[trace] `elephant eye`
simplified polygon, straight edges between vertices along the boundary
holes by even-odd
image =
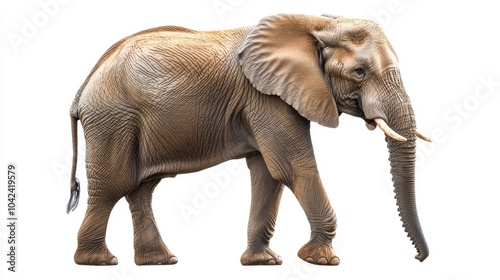
[[[351,72],[356,78],[361,80],[365,77],[366,73],[364,68],[360,66],[357,66],[351,70]]]

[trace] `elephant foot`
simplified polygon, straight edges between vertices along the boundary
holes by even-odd
[[[77,250],[74,256],[74,260],[76,264],[83,265],[117,265],[118,261],[116,257],[105,247],[101,249],[77,249]]]
[[[311,241],[306,244],[299,250],[298,255],[303,260],[313,264],[324,265],[338,265],[340,262],[339,258],[335,254],[335,253],[331,244],[324,244],[312,242]]]
[[[274,252],[268,247],[266,247],[260,250],[256,250],[248,248],[242,255],[240,261],[242,265],[282,265],[282,258]]]
[[[172,265],[177,263],[178,261],[177,257],[173,253],[172,254],[164,244],[160,249],[148,251],[144,250],[135,250],[135,261],[136,265]]]

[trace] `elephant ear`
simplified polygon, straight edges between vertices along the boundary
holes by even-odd
[[[298,111],[303,117],[328,127],[337,127],[339,114],[333,95],[325,79],[320,61],[319,54],[322,43],[315,34],[322,33],[329,22],[326,18],[297,15],[277,15],[262,19],[258,25],[250,32],[239,54],[239,62],[245,75],[256,89],[265,94],[278,96]]]

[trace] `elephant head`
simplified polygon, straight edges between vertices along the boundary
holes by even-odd
[[[415,177],[416,137],[429,140],[418,133],[411,103],[401,80],[397,57],[391,45],[379,26],[371,21],[328,16],[314,17],[295,15],[278,15],[263,19],[249,34],[239,54],[239,59],[243,72],[255,88],[265,94],[278,96],[298,111],[303,117],[329,127],[337,127],[339,114],[345,113],[362,118],[370,130],[378,126],[385,132],[398,210],[405,230],[418,252],[416,258],[422,262],[428,255],[429,251],[420,224],[417,212],[415,198]]]

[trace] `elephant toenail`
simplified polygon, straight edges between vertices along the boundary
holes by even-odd
[[[305,261],[312,263],[314,263],[314,260],[310,257],[309,257],[305,259],[307,260]]]
[[[176,264],[178,261],[177,257],[173,256],[171,256],[169,261],[171,261],[168,263],[172,264]]]
[[[320,257],[317,261],[317,263],[321,265],[325,265],[329,263],[328,262],[326,258],[324,257]]]
[[[112,257],[109,261],[110,262],[103,261],[99,264],[102,265],[117,265],[118,263],[118,261],[116,257]]]
[[[276,261],[272,259],[268,261],[268,264],[271,265],[276,265]]]
[[[339,265],[340,261],[338,257],[334,257],[334,259],[333,257],[330,263],[333,265]]]

